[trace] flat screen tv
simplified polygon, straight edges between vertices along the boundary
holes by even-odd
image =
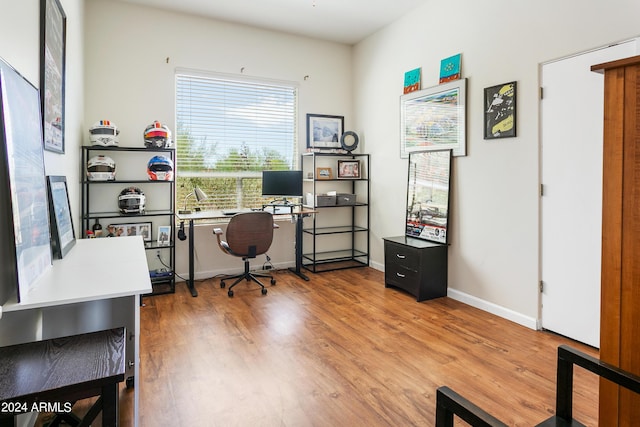
[[[262,171],[262,195],[276,198],[286,202],[287,198],[302,197],[302,170],[282,170],[278,171]]]
[[[409,157],[406,214],[406,236],[444,244],[448,244],[448,229],[451,164],[451,150],[410,152]]]

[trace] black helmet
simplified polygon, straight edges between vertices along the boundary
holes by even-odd
[[[118,205],[121,213],[126,214],[137,214],[144,213],[145,207],[145,196],[143,192],[139,188],[131,186],[124,189],[120,192],[118,199]]]

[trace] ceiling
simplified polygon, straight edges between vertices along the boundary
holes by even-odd
[[[177,0],[121,0],[126,2],[223,20],[251,26],[348,44],[355,44],[428,0]]]

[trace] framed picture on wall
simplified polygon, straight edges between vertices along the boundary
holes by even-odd
[[[337,116],[313,114],[307,114],[307,147],[310,149],[329,150],[342,148],[340,140],[344,129],[344,116]]]
[[[414,92],[401,96],[401,146],[400,152],[401,158],[407,158],[411,152],[422,151],[451,149],[454,156],[466,156],[466,79],[459,79],[433,87]]]
[[[484,139],[492,139],[516,137],[516,95],[517,83],[516,81],[489,87],[484,89]]]
[[[44,146],[45,150],[61,153],[65,152],[64,132],[65,128],[65,88],[66,36],[66,16],[59,0],[40,0],[40,27],[41,39],[40,80],[40,90],[43,126]]]

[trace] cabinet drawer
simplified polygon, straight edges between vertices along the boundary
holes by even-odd
[[[419,266],[419,259],[420,255],[418,251],[399,245],[392,244],[387,242],[385,246],[385,263],[388,265],[398,265],[413,270],[417,271]]]
[[[410,270],[397,265],[387,265],[385,269],[385,284],[397,287],[407,291],[414,295],[417,295],[419,284],[419,273],[416,271]]]

